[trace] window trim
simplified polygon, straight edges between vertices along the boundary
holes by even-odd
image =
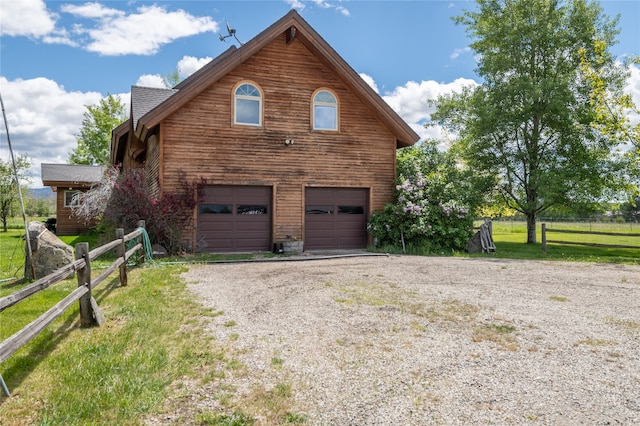
[[[64,194],[64,200],[63,200],[65,209],[66,208],[70,208],[79,206],[79,198],[75,198],[76,203],[73,203],[74,197],[72,194],[69,204],[67,201],[67,194],[70,193],[76,194],[80,194],[82,191],[76,189],[74,190],[65,190],[63,196]]]
[[[253,81],[249,80],[242,80],[235,85],[232,90],[232,125],[255,127],[263,127],[264,103],[264,93],[261,87]],[[237,107],[236,103],[238,99],[258,102],[258,123],[239,122],[237,116]],[[239,88],[245,84],[252,86],[258,91],[260,95],[259,98],[245,95],[237,95],[236,93]]]
[[[340,105],[339,99],[335,92],[328,88],[323,87],[318,89],[312,94],[311,101],[311,125],[312,131],[323,131],[338,132],[340,127]],[[335,108],[335,128],[330,128],[316,127],[316,106],[333,107]],[[331,103],[316,102],[316,97],[322,92],[326,92],[332,95],[335,100],[335,104]]]

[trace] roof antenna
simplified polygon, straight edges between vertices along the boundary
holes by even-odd
[[[238,38],[236,35],[236,30],[230,26],[229,22],[227,20],[226,22],[226,26],[228,34],[225,36],[219,34],[219,37],[220,41],[224,42],[227,38],[232,37],[234,37],[237,42],[242,46],[243,44]]]

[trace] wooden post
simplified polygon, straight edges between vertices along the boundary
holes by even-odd
[[[546,229],[546,223],[542,223],[541,226],[542,250],[542,252],[546,254],[547,252],[547,248]]]
[[[76,259],[85,258],[85,266],[77,270],[77,274],[78,288],[87,285],[89,291],[79,299],[81,327],[88,327],[94,324],[94,317],[91,302],[91,270],[88,243],[85,242],[76,244]]]
[[[142,245],[141,252],[141,256],[139,256],[139,259],[140,263],[144,263],[145,259],[145,250],[144,243],[142,235],[140,237],[140,241]],[[139,220],[138,223],[138,228],[145,228],[145,220]]]
[[[126,254],[126,246],[124,240],[124,229],[118,228],[116,231],[116,239],[122,240],[120,244],[117,248],[117,256],[123,258],[123,262],[119,268],[120,280],[121,286],[127,286],[127,281],[126,260],[125,258]]]

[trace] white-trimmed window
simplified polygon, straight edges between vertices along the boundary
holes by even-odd
[[[313,97],[312,120],[314,130],[329,130],[338,131],[338,104],[336,96],[328,90],[323,89],[316,92]]]
[[[234,92],[234,124],[257,126],[262,126],[262,94],[258,86],[252,83],[244,82],[237,86]]]
[[[80,191],[74,190],[67,190],[65,191],[64,192],[64,206],[67,207],[74,207],[79,205],[79,201]]]

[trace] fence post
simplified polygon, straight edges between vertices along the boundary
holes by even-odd
[[[123,258],[123,263],[120,265],[119,270],[120,280],[121,286],[127,286],[127,276],[126,265],[127,259],[125,258],[126,254],[126,245],[124,241],[124,229],[120,228],[116,228],[116,239],[122,240],[120,244],[117,248],[117,256]]]
[[[145,250],[144,243],[142,235],[141,235],[139,240],[142,245],[141,251],[142,255],[140,256],[139,257],[139,261],[140,263],[144,263],[145,259]],[[145,220],[139,220],[138,223],[138,228],[145,228]]]
[[[85,262],[85,266],[77,270],[77,276],[78,288],[87,285],[89,291],[79,299],[81,327],[87,327],[93,325],[94,319],[91,301],[91,270],[88,245],[88,243],[85,242],[76,244],[76,259],[84,258]]]
[[[547,249],[546,230],[546,224],[544,223],[541,224],[542,252],[546,254],[547,253]]]

